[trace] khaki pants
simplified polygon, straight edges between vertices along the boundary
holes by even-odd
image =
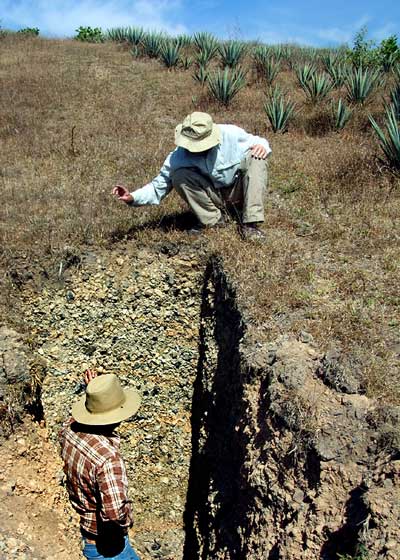
[[[267,161],[254,158],[249,154],[241,163],[240,169],[234,182],[230,185],[220,189],[216,189],[209,178],[205,177],[196,168],[179,168],[173,172],[171,177],[173,186],[182,198],[186,201],[201,223],[206,226],[212,226],[218,222],[221,217],[221,211],[230,206],[242,209],[242,223],[264,222],[264,198],[267,180]]]

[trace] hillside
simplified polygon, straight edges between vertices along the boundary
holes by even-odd
[[[367,118],[371,114],[382,124],[385,103],[393,78],[389,75],[367,104],[353,109],[353,117],[342,131],[332,129],[330,100],[345,96],[344,88],[332,92],[329,99],[313,106],[306,98],[289,64],[283,65],[277,80],[296,103],[297,111],[285,134],[271,132],[264,110],[266,85],[259,81],[248,57],[247,84],[228,107],[219,105],[192,76],[193,68],[168,71],[158,60],[133,56],[125,46],[111,43],[93,44],[8,36],[0,40],[0,117],[1,235],[0,326],[14,329],[23,339],[32,373],[39,370],[37,402],[31,411],[38,420],[46,421],[50,444],[79,387],[82,369],[87,365],[118,371],[145,393],[143,417],[133,440],[126,432],[125,450],[136,462],[138,515],[137,538],[143,558],[181,559],[184,541],[187,560],[207,549],[211,558],[259,560],[256,550],[263,550],[268,558],[290,559],[298,546],[304,560],[317,557],[334,560],[341,554],[355,554],[360,543],[367,543],[377,558],[393,558],[400,545],[394,535],[398,514],[395,506],[388,516],[380,510],[379,479],[397,481],[399,438],[396,416],[400,402],[399,278],[400,179],[380,161],[380,148]],[[114,200],[110,191],[117,182],[136,189],[155,176],[173,144],[174,126],[193,110],[209,111],[216,122],[236,124],[269,140],[272,148],[266,204],[265,245],[242,241],[234,220],[226,229],[206,232],[203,238],[194,240],[185,232],[192,219],[174,192],[159,207],[131,209]],[[241,519],[228,518],[226,541],[219,534],[218,511],[227,511],[244,487],[246,492]],[[374,522],[363,541],[360,526],[364,512],[381,520],[383,529]],[[211,458],[209,480],[204,476],[197,490],[192,474],[209,468],[203,457]],[[235,417],[237,424],[206,420],[219,417],[211,403],[220,403],[225,418]],[[280,471],[277,487],[264,488],[259,480]],[[212,462],[217,453],[228,472],[229,485],[221,482],[220,466]],[[265,524],[278,524],[267,540],[258,537]],[[256,469],[271,453],[271,470],[261,475]],[[370,474],[375,485],[364,500],[364,484]],[[18,455],[18,435],[4,452]],[[56,494],[62,515],[66,496]],[[1,407],[2,423],[9,422],[7,408]],[[329,505],[329,488],[333,488],[336,506]],[[227,491],[227,500],[220,505],[215,497]],[[238,445],[238,461],[228,461]],[[283,544],[282,526],[291,529]],[[152,520],[147,505],[156,503]],[[154,485],[148,493],[143,491],[151,479]],[[351,521],[352,507],[361,510]],[[7,377],[7,362],[3,360],[3,376]],[[203,442],[202,426],[210,436]],[[393,482],[392,500],[399,487]],[[359,457],[371,453],[365,464]],[[293,492],[296,479],[301,493]],[[279,453],[288,460],[280,465]]]

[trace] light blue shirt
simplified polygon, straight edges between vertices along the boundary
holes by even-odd
[[[250,148],[256,144],[260,144],[270,153],[271,149],[267,140],[261,137],[249,134],[244,130],[234,125],[223,125],[218,125],[221,131],[221,143],[207,152],[195,154],[179,146],[168,155],[160,171],[159,175],[146,185],[131,193],[134,199],[132,204],[136,206],[149,205],[158,205],[172,188],[171,174],[177,169],[182,168],[195,168],[203,175],[209,178],[216,189],[231,185],[242,161],[247,154]]]

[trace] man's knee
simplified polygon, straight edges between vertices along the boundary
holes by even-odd
[[[268,161],[265,159],[261,159],[248,155],[245,160],[242,164],[242,173],[249,178],[255,179],[256,181],[262,183],[265,187],[268,179]]]

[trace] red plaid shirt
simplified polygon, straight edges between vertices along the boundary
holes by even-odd
[[[67,479],[67,488],[72,506],[80,516],[80,523],[82,531],[94,536],[98,534],[97,527],[98,518],[104,522],[111,521],[115,522],[126,532],[133,522],[130,502],[127,495],[128,485],[125,466],[119,452],[120,438],[115,434],[108,436],[77,431],[73,428],[77,426],[71,418],[63,427],[60,432],[61,452],[64,462],[64,469]]]

